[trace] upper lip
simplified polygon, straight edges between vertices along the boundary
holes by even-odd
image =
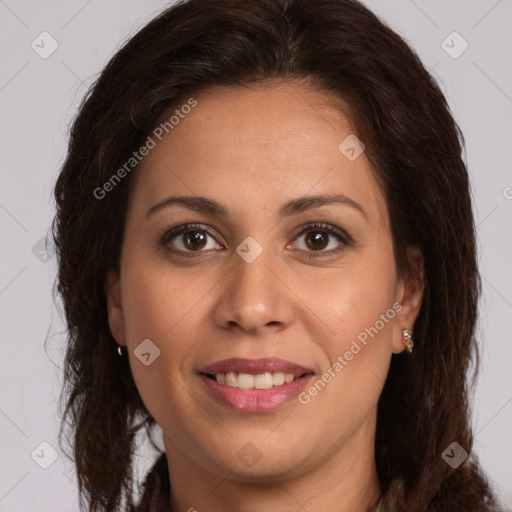
[[[286,360],[278,358],[261,358],[257,359],[235,358],[230,358],[215,362],[206,366],[200,370],[201,373],[210,374],[216,374],[232,372],[237,373],[243,373],[256,375],[266,372],[281,372],[301,376],[310,373],[314,373],[313,370]]]

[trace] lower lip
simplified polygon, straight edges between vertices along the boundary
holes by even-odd
[[[202,373],[200,376],[216,398],[222,403],[235,410],[254,413],[272,411],[277,409],[292,401],[307,385],[313,374],[306,375],[289,383],[267,389],[241,389],[221,384]]]

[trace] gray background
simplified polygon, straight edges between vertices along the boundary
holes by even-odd
[[[50,250],[47,261],[39,249],[53,217],[52,187],[64,158],[69,124],[87,88],[121,43],[167,4],[158,0],[76,1],[0,1],[1,70],[0,75],[0,164],[2,184],[0,195],[1,254],[0,263],[1,349],[0,372],[0,512],[78,511],[78,500],[73,468],[57,445],[58,419],[56,406],[61,383],[61,365],[64,345],[63,324],[50,296],[57,266]],[[510,373],[512,358],[512,274],[510,269],[512,202],[512,177],[510,170],[512,135],[511,0],[365,0],[366,4],[410,42],[437,79],[466,138],[468,164],[472,179],[479,238],[479,255],[483,284],[479,336],[482,348],[482,369],[475,395],[473,420],[476,436],[474,449],[505,504],[512,510],[512,389]],[[59,48],[45,60],[30,46],[44,30],[56,40]],[[146,443],[141,444],[141,473],[151,463]],[[456,59],[465,42],[452,32],[456,31],[470,46]],[[42,466],[52,463],[52,449],[41,442],[50,443],[57,458],[46,470]],[[51,48],[49,39],[45,39],[45,50]],[[47,352],[43,343],[49,335]]]

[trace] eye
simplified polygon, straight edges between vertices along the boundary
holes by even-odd
[[[169,230],[162,234],[160,240],[160,244],[164,246],[173,252],[183,253],[198,252],[203,252],[214,249],[224,249],[224,247],[217,243],[212,234],[208,226],[201,224],[186,224]]]
[[[296,238],[299,242],[296,248],[303,251],[320,253],[319,256],[336,253],[342,250],[345,246],[349,246],[351,241],[347,234],[341,230],[330,225],[322,223],[316,223],[305,226]],[[309,253],[307,256],[316,256]]]
[[[209,226],[202,224],[185,224],[160,233],[159,245],[174,253],[184,256],[194,256],[194,253],[201,253],[211,250],[225,250],[223,246],[216,241],[216,234]],[[315,223],[304,226],[299,234],[295,239],[299,241],[293,248],[304,252],[306,257],[320,257],[338,253],[352,243],[351,239],[344,231],[331,225],[322,223]]]

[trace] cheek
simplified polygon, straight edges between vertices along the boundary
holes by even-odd
[[[198,281],[193,287],[188,285],[182,274],[175,272],[171,273],[164,268],[148,263],[127,263],[123,269],[122,296],[125,330],[133,377],[149,410],[153,409],[150,404],[157,404],[163,400],[168,401],[179,388],[175,384],[176,376],[186,374],[192,366],[193,351],[191,345],[191,340],[198,340],[197,315],[208,291],[208,285],[203,281]],[[136,355],[140,344],[148,339],[159,349],[159,355],[149,367],[142,364]]]
[[[190,375],[194,353],[191,346],[191,340],[197,340],[197,321],[193,319],[201,305],[201,300],[209,289],[203,282],[204,289],[195,287],[187,288],[183,275],[175,272],[171,274],[163,268],[147,263],[125,264],[122,291],[123,309],[126,329],[131,371],[137,388],[146,407],[159,425],[177,428],[180,422],[179,415],[170,420],[178,405],[189,403],[189,382],[183,379],[184,375]],[[150,365],[143,364],[136,355],[140,343],[148,338],[158,348],[159,354]]]
[[[329,327],[329,345],[327,349],[331,360],[350,349],[354,340],[364,348],[359,355],[374,351],[383,352],[378,348],[385,344],[387,350],[391,350],[391,334],[393,322],[396,315],[395,295],[396,277],[391,247],[387,250],[366,252],[364,257],[354,256],[350,264],[340,270],[335,278],[336,286],[333,286],[334,279],[325,280],[315,300],[311,299],[312,303],[317,304],[316,309]],[[371,339],[379,342],[370,344]]]
[[[332,286],[332,281],[323,283],[316,309],[329,326],[322,348],[329,360],[325,362],[324,373],[315,380],[302,397],[301,403],[311,405],[317,416],[324,418],[342,418],[348,432],[353,430],[374,411],[388,372],[392,349],[392,329],[398,306],[394,301],[395,281],[394,261],[390,247],[389,251],[367,252],[364,258],[354,258],[353,263],[338,272],[338,286]],[[332,421],[333,437],[340,420]]]
[[[374,412],[388,373],[392,350],[392,328],[397,309],[393,307],[393,285],[384,281],[376,282],[373,278],[365,281],[359,272],[347,280],[338,292],[324,295],[325,299],[323,303],[324,318],[328,319],[330,329],[327,336],[322,341],[322,350],[327,356],[322,374],[316,376],[298,400],[316,420],[325,425],[325,439],[338,443],[342,425],[343,434],[342,440],[353,434]]]
[[[191,281],[179,270],[170,270],[164,265],[145,261],[136,262],[126,265],[122,285],[122,295],[124,319],[129,343],[136,343],[140,340],[146,338],[154,339],[161,349],[168,346],[170,338],[179,344],[179,340],[183,340],[183,331],[191,328],[195,324],[191,320],[208,293],[209,287],[206,279],[196,279]]]

